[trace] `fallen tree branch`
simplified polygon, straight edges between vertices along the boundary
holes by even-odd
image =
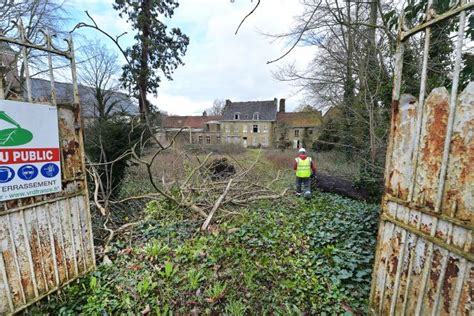
[[[159,193],[150,193],[146,194],[137,196],[133,196],[116,201],[110,201],[110,204],[118,204],[133,200],[150,199],[154,199],[157,197],[161,196],[161,194]]]
[[[215,203],[207,218],[203,224],[201,228],[201,230],[206,230],[208,227],[211,221],[214,214],[221,204],[224,199],[228,193],[233,181],[233,179],[230,179],[226,188],[222,194]]]
[[[186,186],[190,180],[198,170],[202,168],[206,163],[212,154],[212,153],[213,152],[209,153],[201,163],[192,170],[182,185],[182,186]]]
[[[109,249],[109,245],[110,243],[116,235],[118,233],[128,229],[139,225],[145,222],[144,220],[140,220],[140,221],[125,224],[119,227],[118,229],[114,230],[111,229],[106,226],[106,223],[104,223],[104,228],[110,232],[110,234],[104,244],[104,254],[108,253],[110,251]]]
[[[257,201],[262,200],[270,200],[279,199],[283,197],[286,193],[288,190],[288,188],[286,188],[281,194],[277,195],[257,196],[251,197],[247,199],[241,200],[235,200],[237,199],[231,200],[232,203],[237,204],[248,204],[248,203]]]
[[[94,181],[94,194],[93,192],[94,203],[97,207],[103,216],[106,216],[108,213],[106,209],[102,205],[99,201],[98,194],[99,196],[99,189],[100,185],[99,182],[101,181],[97,171],[94,167],[90,166],[90,168],[86,169],[88,173],[92,176],[92,178]]]

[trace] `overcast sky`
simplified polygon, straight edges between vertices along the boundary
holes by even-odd
[[[234,101],[268,100],[275,98],[286,98],[289,111],[304,102],[303,94],[290,84],[276,81],[271,74],[286,63],[296,62],[297,66],[303,67],[310,61],[314,53],[314,47],[299,47],[283,60],[269,66],[265,63],[282,55],[289,47],[287,42],[274,40],[261,33],[277,33],[287,31],[293,22],[293,17],[302,11],[302,5],[296,0],[263,0],[259,8],[243,25],[237,36],[233,35],[239,22],[255,5],[255,1],[247,0],[237,0],[233,3],[229,0],[179,0],[180,6],[176,11],[171,25],[180,27],[190,38],[187,54],[183,59],[186,64],[176,70],[173,81],[164,81],[159,89],[158,97],[151,97],[152,102],[161,109],[172,114],[185,115],[201,114],[204,109],[210,107],[215,99],[230,99]],[[84,11],[88,10],[100,26],[112,34],[117,35],[130,30],[129,25],[118,17],[117,13],[112,7],[113,0],[69,0],[67,9],[72,15],[74,22],[87,20]],[[111,42],[93,31],[80,31],[87,38],[98,38],[115,50]],[[122,39],[122,43],[125,47],[132,43],[131,35]]]

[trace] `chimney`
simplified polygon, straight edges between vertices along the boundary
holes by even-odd
[[[281,100],[280,98],[279,113],[285,113],[285,107],[286,101],[283,97]]]
[[[207,111],[204,111],[202,114],[203,117],[207,117]]]
[[[230,106],[231,102],[232,104],[231,100],[227,99],[226,98],[225,105],[226,106]]]
[[[274,106],[277,107],[278,107],[278,99],[276,98],[274,98]]]

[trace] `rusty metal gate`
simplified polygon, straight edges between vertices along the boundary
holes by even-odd
[[[474,212],[474,82],[470,82],[464,91],[458,91],[461,66],[461,54],[465,38],[466,14],[474,7],[474,3],[460,2],[446,13],[436,15],[431,8],[433,3],[429,0],[425,22],[411,29],[399,31],[393,94],[391,134],[388,150],[385,177],[385,193],[382,204],[382,212],[370,300],[370,313],[380,315],[473,315],[474,258],[472,241]],[[460,18],[457,32],[451,92],[444,88],[436,88],[425,98],[430,40],[430,26],[450,18]],[[419,98],[401,94],[403,58],[406,42],[411,36],[424,31],[424,49]],[[403,26],[403,17],[398,25]]]
[[[52,36],[45,30],[43,43],[36,43],[26,38],[24,28],[20,22],[17,26],[19,37],[8,37],[0,34],[0,45],[17,45],[21,50],[21,57],[23,64],[26,93],[17,97],[18,102],[24,100],[30,103],[45,101],[57,108],[58,115],[62,181],[62,192],[7,201],[0,203],[0,314],[14,313],[37,301],[94,268],[95,262],[87,188],[85,174],[85,166],[82,129],[73,42],[71,37],[67,41],[68,47],[65,51],[55,47],[52,42]],[[49,81],[44,95],[49,97],[35,98],[29,71],[28,51],[38,50],[46,54],[49,71]],[[63,57],[68,60],[71,71],[71,87],[72,100],[67,104],[58,104],[55,87],[53,59]],[[0,69],[0,100],[5,98],[2,70],[7,69],[3,63]],[[18,68],[15,64],[13,69]]]

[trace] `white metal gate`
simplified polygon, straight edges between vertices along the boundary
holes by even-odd
[[[429,0],[425,22],[408,30],[403,29],[404,20],[400,19],[393,94],[391,134],[387,155],[385,178],[385,187],[370,301],[371,314],[384,315],[472,315],[473,309],[474,260],[473,247],[474,201],[474,82],[470,82],[463,91],[458,92],[464,36],[466,25],[466,16],[474,7],[474,3],[461,0],[446,13],[437,15],[431,8],[433,1]],[[435,23],[459,16],[451,91],[443,87],[434,89],[426,98],[427,71],[430,63],[428,59],[431,35],[430,29]],[[424,32],[424,49],[419,96],[401,95],[403,59],[406,41],[417,32]]]
[[[19,37],[15,38],[0,35],[0,44],[17,45],[21,48],[21,58],[23,62],[26,93],[16,100],[32,103],[47,103],[57,107],[58,115],[62,181],[62,192],[7,201],[0,203],[0,314],[14,313],[37,301],[94,268],[95,262],[86,177],[83,141],[83,135],[73,42],[71,38],[67,39],[68,47],[65,51],[54,47],[51,35],[44,31],[44,43],[34,43],[25,37],[26,33],[21,23],[17,25]],[[43,91],[42,98],[36,98],[29,72],[28,54],[29,50],[37,50],[47,53],[49,72],[49,91]],[[71,101],[61,105],[56,96],[53,61],[53,56],[61,56],[70,61],[71,77]],[[6,98],[4,79],[6,66],[0,67],[0,99]]]

